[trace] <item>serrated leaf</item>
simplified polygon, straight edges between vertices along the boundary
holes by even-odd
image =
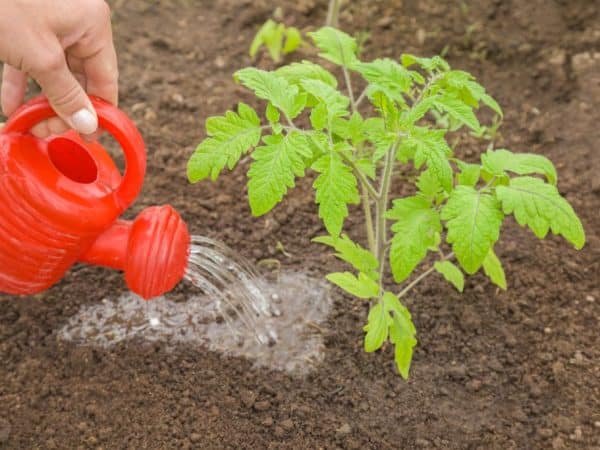
[[[390,263],[395,281],[399,283],[405,280],[425,257],[429,248],[435,244],[435,235],[443,229],[438,212],[432,208],[431,203],[423,197],[417,196],[395,200],[392,208],[386,214],[386,218],[397,221],[390,227],[394,233],[391,244],[390,253]]]
[[[339,155],[335,153],[329,153],[324,155],[313,164],[312,169],[320,173],[313,185],[316,192],[316,203],[319,204],[319,217],[323,220],[328,233],[335,237],[339,236],[343,226],[343,223],[348,214],[347,204],[358,204],[360,199],[357,187],[357,181],[352,172],[351,168],[344,163]]]
[[[495,99],[486,93],[485,93],[481,96],[480,100],[487,106],[495,112],[501,117],[503,117],[503,112],[500,106]]]
[[[188,179],[192,182],[197,182],[210,176],[214,181],[226,165],[230,170],[236,165],[241,156],[259,143],[261,135],[260,119],[254,110],[241,102],[238,106],[238,113],[229,111],[223,116],[209,118],[206,123],[208,138],[201,142],[188,162],[187,169]]]
[[[465,125],[477,132],[480,130],[481,126],[471,107],[459,99],[447,96],[436,97],[435,102],[435,106],[447,113],[451,117],[460,123]]]
[[[402,54],[401,59],[402,65],[405,67],[409,67],[415,64],[419,65],[423,69],[430,72],[438,69],[444,71],[450,70],[450,66],[444,59],[439,56],[435,56],[431,58],[423,57],[418,57],[414,55],[410,54]]]
[[[541,155],[529,153],[514,153],[505,149],[499,149],[497,150],[489,150],[481,156],[483,167],[486,171],[495,176],[501,176],[508,172],[512,172],[519,175],[538,174],[544,175],[551,184],[556,185],[557,179],[557,175],[556,170],[552,162],[547,158]]]
[[[301,46],[303,42],[301,34],[299,30],[295,27],[289,27],[285,29],[285,43],[283,47],[283,53],[288,54],[293,52]]]
[[[334,75],[319,65],[308,61],[303,61],[299,63],[293,63],[282,67],[276,70],[275,73],[286,80],[289,84],[296,85],[300,85],[302,80],[319,80],[332,87],[337,87],[337,80]]]
[[[505,290],[507,289],[507,284],[505,274],[500,261],[493,250],[491,249],[483,262],[483,266],[484,272],[491,280],[495,284],[502,289]]]
[[[356,146],[363,142],[365,138],[363,132],[363,123],[362,116],[357,112],[353,112],[349,120],[342,118],[334,118],[332,121],[332,132],[337,136],[343,139],[350,140],[354,146]]]
[[[282,77],[278,76],[275,72],[270,72],[250,67],[237,71],[234,77],[238,80],[245,86],[253,91],[257,97],[269,101],[276,107],[282,111],[291,119],[297,117],[302,111],[306,103],[306,96],[299,95],[299,89],[296,85],[291,85]]]
[[[419,127],[415,127],[405,139],[402,145],[414,149],[414,162],[417,169],[426,163],[428,167],[435,175],[442,186],[447,191],[452,190],[453,172],[448,159],[452,152],[444,137],[444,130],[431,130]]]
[[[359,62],[356,55],[357,49],[356,39],[343,32],[332,27],[324,27],[315,32],[308,33],[314,42],[317,48],[321,50],[319,56],[341,66],[348,68],[353,68]]]
[[[443,189],[437,177],[431,169],[427,169],[420,174],[417,180],[416,185],[422,195],[431,200],[437,197]]]
[[[258,51],[263,44],[268,47],[269,52],[272,58],[276,61],[278,61],[281,48],[281,43],[283,32],[282,27],[269,18],[263,25],[256,34],[250,47],[249,54],[252,58],[256,55]]]
[[[415,337],[416,331],[410,313],[400,302],[397,296],[390,292],[385,292],[382,299],[387,311],[391,312],[392,318],[392,322],[389,327],[389,339],[395,346],[395,361],[400,374],[404,379],[408,378],[414,348],[417,342]]]
[[[400,112],[397,107],[395,102],[390,99],[387,95],[380,90],[373,90],[369,92],[368,98],[382,117],[384,122],[385,128],[388,131],[397,131],[400,116]]]
[[[264,138],[265,145],[257,148],[252,155],[253,161],[248,172],[248,196],[252,212],[256,217],[265,214],[281,201],[288,189],[295,186],[295,177],[304,176],[305,160],[311,157],[312,153],[305,137],[299,133],[293,132],[285,136],[277,135],[269,136]]]
[[[457,177],[458,184],[463,185],[474,187],[478,182],[480,177],[481,167],[480,165],[476,164],[465,163],[459,160],[458,165],[461,171]]]
[[[404,102],[403,94],[407,93],[412,85],[412,78],[409,71],[401,65],[394,61],[388,58],[377,59],[369,63],[361,63],[354,66],[354,70],[358,71],[362,75],[365,80],[381,89],[390,99],[398,101]]]
[[[561,235],[574,245],[576,249],[581,249],[585,243],[585,233],[581,222],[570,205],[559,193],[555,186],[548,184],[537,178],[531,177],[518,177],[510,180],[509,186],[497,186],[496,195],[501,202],[505,214],[513,214],[518,223],[522,226],[528,226],[538,238],[543,239],[550,229],[554,234]]]
[[[415,124],[431,110],[435,104],[438,96],[433,96],[429,97],[426,97],[417,103],[412,106],[409,110],[405,112],[402,118],[402,122],[405,127],[409,127]]]
[[[355,166],[365,175],[373,181],[376,177],[376,169],[375,165],[373,161],[369,159],[362,159],[355,161]]]
[[[309,94],[316,98],[327,109],[328,120],[345,116],[348,114],[348,107],[350,106],[350,102],[349,98],[341,94],[338,90],[327,84],[319,80],[305,80],[301,82],[302,88]]]
[[[389,327],[392,323],[392,319],[388,312],[385,309],[381,302],[373,306],[370,310],[368,316],[368,324],[363,328],[366,333],[364,341],[364,347],[366,352],[373,352],[379,349],[388,338]]]
[[[352,265],[356,270],[365,274],[376,281],[380,276],[377,270],[380,264],[372,253],[351,240],[345,233],[342,236],[338,238],[334,238],[330,236],[322,236],[314,238],[313,242],[324,244],[334,248],[336,252],[336,257]]]
[[[358,278],[349,272],[337,272],[326,275],[327,280],[349,293],[361,299],[368,299],[377,297],[379,294],[379,284],[363,273],[358,273]]]
[[[274,106],[269,101],[266,110],[266,115],[267,119],[271,125],[272,124],[279,123],[280,117],[280,113],[278,109]]]
[[[459,292],[463,292],[464,288],[464,276],[460,270],[456,265],[449,261],[438,261],[434,263],[434,267],[437,272],[443,275],[445,279],[453,285]]]
[[[369,118],[363,122],[362,131],[367,140],[374,145],[374,149],[372,158],[375,163],[382,158],[390,149],[396,140],[397,138],[396,133],[391,132],[386,129],[385,123],[382,118]]]
[[[447,241],[451,244],[457,258],[464,270],[469,274],[475,273],[481,266],[490,249],[498,239],[503,216],[498,200],[487,192],[480,192],[469,186],[460,185],[455,187],[442,211],[441,218],[446,221],[447,235]]]

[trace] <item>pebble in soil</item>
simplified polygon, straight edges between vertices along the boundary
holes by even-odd
[[[125,341],[165,342],[170,349],[181,345],[200,347],[233,356],[241,356],[254,361],[256,367],[265,367],[295,374],[306,374],[322,361],[324,354],[324,345],[321,325],[325,322],[331,306],[328,286],[323,281],[314,279],[300,273],[282,273],[276,282],[261,281],[261,289],[279,310],[277,315],[262,315],[255,317],[261,329],[268,329],[276,339],[262,344],[246,327],[241,316],[233,317],[226,321],[221,319],[212,298],[208,296],[194,296],[183,302],[170,300],[168,295],[147,302],[130,293],[123,295],[116,299],[105,299],[98,304],[83,306],[57,334],[60,339],[84,345],[92,345],[108,348]],[[246,330],[245,334],[236,333],[231,330]]]

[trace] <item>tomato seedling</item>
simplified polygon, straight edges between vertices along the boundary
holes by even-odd
[[[540,154],[516,153],[490,146],[475,165],[456,158],[446,139],[449,132],[466,126],[476,135],[485,134],[474,111],[483,104],[502,117],[501,107],[469,73],[452,69],[442,57],[423,58],[405,54],[399,62],[388,58],[365,62],[358,60],[356,39],[329,26],[309,35],[323,58],[340,67],[347,94],[339,89],[337,77],[320,65],[306,61],[287,65],[271,72],[248,67],[235,73],[236,79],[266,102],[265,121],[249,106],[240,102],[237,111],[206,119],[207,138],[197,147],[188,164],[188,177],[193,183],[206,178],[216,179],[224,168],[233,169],[243,155],[253,150],[248,176],[248,198],[253,215],[260,216],[270,211],[308,170],[314,172],[315,203],[328,235],[316,237],[314,241],[332,248],[336,256],[350,265],[352,271],[327,274],[327,279],[351,295],[371,302],[363,341],[366,352],[377,351],[387,340],[395,346],[395,360],[401,377],[407,378],[417,336],[409,311],[401,302],[412,288],[433,273],[439,273],[461,292],[464,286],[464,273],[473,274],[481,270],[501,289],[508,287],[502,265],[494,251],[505,215],[513,215],[520,225],[529,227],[539,239],[551,232],[562,236],[580,250],[586,241],[582,225],[569,203],[558,193],[556,169],[548,159]],[[366,247],[359,245],[342,232],[349,205],[362,204],[365,219]],[[417,173],[413,195],[391,199],[392,185],[401,179],[397,166],[411,164]],[[349,73],[356,72],[367,82],[364,91],[356,97]],[[435,262],[418,276],[410,277],[430,253],[438,256]],[[383,283],[388,265],[396,282],[405,285],[396,292]],[[367,118],[358,109],[366,98],[371,104]],[[312,125],[304,130],[297,124],[302,121]]]
[[[275,63],[279,63],[284,55],[290,54],[300,48],[304,43],[301,33],[296,27],[288,27],[271,19],[269,19],[258,31],[251,44],[249,52],[250,57],[254,58],[262,46],[264,46]]]

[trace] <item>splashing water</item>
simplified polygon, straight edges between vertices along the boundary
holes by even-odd
[[[269,328],[266,321],[257,319],[264,317],[279,316],[281,313],[265,294],[264,283],[246,260],[222,243],[207,237],[195,235],[192,239],[188,267],[186,271],[185,278],[213,299],[213,306],[216,313],[215,319],[223,319],[230,329],[232,334],[243,341],[243,331],[252,333],[261,345],[277,342],[277,334],[273,329]],[[231,326],[237,317],[243,325],[244,330]]]
[[[254,271],[250,264],[223,244],[207,238],[195,236],[192,243],[189,265],[185,278],[202,291],[202,295],[191,295],[184,301],[175,301],[166,296],[147,302],[128,292],[115,300],[105,299],[100,304],[86,305],[57,332],[60,339],[86,345],[95,345],[107,348],[132,339],[165,343],[168,349],[182,345],[197,346],[229,355],[240,356],[253,360],[256,366],[282,370],[295,374],[305,374],[323,359],[324,351],[322,323],[326,320],[331,304],[328,286],[321,280],[315,280],[301,273],[280,273],[277,282],[269,282]]]

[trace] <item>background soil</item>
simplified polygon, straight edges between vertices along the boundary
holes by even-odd
[[[312,375],[300,380],[278,372],[251,369],[250,361],[223,357],[195,348],[181,348],[171,354],[159,345],[128,344],[109,351],[74,346],[58,341],[53,333],[82,305],[118,296],[125,288],[119,273],[77,266],[58,286],[34,298],[0,297],[0,448],[20,449],[215,448],[424,448],[465,449],[600,448],[600,292],[598,284],[600,269],[600,159],[598,155],[600,84],[600,18],[595,0],[542,0],[447,1],[355,0],[343,13],[341,26],[352,32],[369,29],[373,35],[366,48],[367,56],[398,56],[405,51],[429,55],[446,48],[452,65],[474,72],[507,112],[501,144],[516,150],[547,154],[559,167],[559,187],[581,216],[589,239],[582,253],[555,236],[541,242],[508,219],[497,251],[506,267],[510,290],[500,293],[480,275],[469,279],[463,296],[437,278],[419,288],[408,302],[420,335],[410,381],[404,382],[394,372],[391,348],[373,355],[362,353],[362,327],[366,312],[363,304],[338,296],[326,333],[326,361]],[[153,203],[171,203],[181,211],[195,232],[218,237],[255,261],[268,257],[279,257],[284,267],[322,275],[337,264],[308,239],[321,231],[306,179],[275,212],[261,219],[251,219],[244,192],[245,167],[224,175],[219,182],[189,186],[185,179],[185,162],[202,136],[204,119],[251,97],[232,82],[232,72],[250,63],[246,49],[256,29],[280,5],[288,22],[303,27],[322,24],[326,1],[200,0],[113,0],[115,35],[120,57],[122,106],[138,123],[149,147],[149,170],[144,193],[133,212]],[[466,140],[461,155],[475,160],[482,145]],[[285,257],[274,248],[279,240],[293,257]],[[360,232],[357,221],[348,223],[352,232]]]

